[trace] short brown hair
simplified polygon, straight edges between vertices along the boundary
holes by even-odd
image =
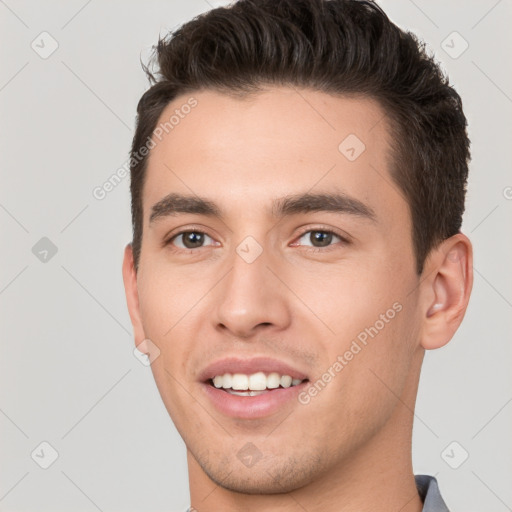
[[[203,89],[209,89],[240,97],[260,90],[266,85],[294,85],[333,94],[363,95],[377,100],[385,111],[392,127],[392,178],[410,206],[413,229],[411,235],[416,257],[416,271],[421,274],[427,254],[441,241],[459,232],[463,214],[470,154],[466,123],[460,98],[425,47],[413,34],[399,29],[374,2],[361,0],[240,0],[230,6],[213,9],[195,18],[157,42],[154,59],[158,66],[157,72],[150,71],[148,65],[143,67],[152,85],[140,99],[137,109],[137,124],[131,150],[131,187],[134,261],[137,269],[140,255],[143,224],[142,194],[148,157],[136,159],[137,151],[152,134],[166,105],[180,95]]]

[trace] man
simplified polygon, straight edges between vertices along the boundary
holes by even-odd
[[[154,85],[141,97],[131,155],[133,241],[125,249],[123,275],[136,346],[149,354],[156,383],[167,410],[186,444],[192,510],[209,511],[448,511],[433,477],[413,474],[411,456],[413,413],[424,352],[447,344],[462,321],[472,288],[472,246],[460,231],[469,159],[469,143],[460,98],[414,36],[397,29],[375,3],[352,0],[241,0],[226,8],[215,9],[189,22],[157,45],[158,74],[145,68]]]

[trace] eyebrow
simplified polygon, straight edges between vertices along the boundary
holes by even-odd
[[[374,222],[376,221],[376,215],[374,210],[359,200],[343,193],[307,193],[288,196],[275,200],[273,207],[273,215],[279,218],[290,215],[313,212],[331,212],[352,215],[368,219]]]
[[[272,215],[277,218],[303,213],[316,212],[330,212],[353,215],[376,222],[376,215],[373,209],[359,200],[343,193],[304,193],[284,197],[275,200],[272,206]],[[223,219],[222,212],[218,205],[208,199],[197,196],[170,193],[152,207],[149,220],[150,224],[161,218],[183,214],[194,214]]]

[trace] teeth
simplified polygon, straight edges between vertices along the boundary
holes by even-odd
[[[254,391],[258,391],[265,390],[267,385],[267,380],[266,375],[262,372],[258,372],[249,376],[248,385],[249,389]]]
[[[222,386],[224,389],[231,388],[232,388],[232,380],[233,382],[232,375],[228,373],[226,374],[223,375],[225,376],[219,376],[222,382]]]
[[[287,375],[283,375],[281,378],[280,383],[283,388],[287,388],[290,387],[292,382],[292,378],[291,377]]]
[[[269,391],[268,390],[260,391],[235,391],[231,389],[227,389],[229,390],[226,390],[229,394],[241,396],[256,396],[260,395],[264,393],[268,393]]]
[[[232,389],[239,390],[245,390],[249,389],[249,379],[247,375],[241,374],[234,374],[232,377]]]
[[[272,389],[279,388],[281,379],[280,375],[274,372],[275,373],[270,373],[267,377],[267,388]]]
[[[239,394],[245,396],[255,396],[264,392],[268,389],[275,389],[279,387],[286,388],[300,384],[303,379],[293,379],[288,375],[283,375],[273,372],[267,375],[263,372],[258,372],[249,375],[238,373],[233,374],[227,373],[223,375],[216,375],[213,379],[213,385],[217,388],[222,388],[226,390],[247,391],[246,393],[239,393],[233,392],[230,394]]]

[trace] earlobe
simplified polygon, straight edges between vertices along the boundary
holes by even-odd
[[[128,309],[134,332],[135,343],[136,347],[139,344],[146,338],[142,324],[139,303],[137,279],[137,273],[134,265],[132,245],[130,243],[125,247],[122,271]]]
[[[459,233],[442,242],[431,254],[424,272],[428,277],[422,284],[422,294],[425,298],[421,339],[422,347],[429,350],[442,347],[449,342],[462,322],[468,304],[473,282],[472,249],[471,243],[465,235]]]

